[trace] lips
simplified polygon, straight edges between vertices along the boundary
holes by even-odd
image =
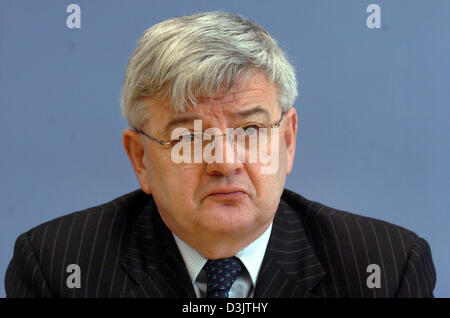
[[[245,189],[239,187],[229,186],[227,187],[221,187],[213,189],[206,193],[205,198],[209,197],[214,198],[222,198],[227,199],[238,198],[247,195],[247,193]]]

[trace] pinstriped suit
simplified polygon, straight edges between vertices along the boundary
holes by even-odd
[[[15,244],[14,255],[8,268],[5,279],[7,297],[196,297],[184,264],[171,233],[162,221],[152,198],[139,189],[105,204],[67,215],[38,226],[19,236]],[[295,193],[285,189],[274,219],[272,232],[255,289],[254,297],[432,297],[436,278],[430,249],[426,241],[406,229],[381,221],[333,209],[316,202],[310,201]],[[81,288],[69,289],[66,284],[66,269],[69,264],[79,264],[81,271]],[[366,271],[368,264],[379,264],[381,271],[381,287],[371,289],[365,284],[369,275]]]

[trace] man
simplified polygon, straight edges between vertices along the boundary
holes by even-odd
[[[142,188],[105,204],[67,215],[34,228],[17,239],[13,258],[8,268],[5,282],[7,297],[433,297],[435,272],[428,243],[410,231],[385,222],[337,210],[309,200],[284,188],[286,177],[293,168],[297,129],[297,114],[292,106],[297,95],[294,70],[277,44],[262,27],[233,14],[214,12],[169,19],[152,27],[143,34],[127,66],[122,96],[123,112],[131,128],[123,132],[123,144]]]

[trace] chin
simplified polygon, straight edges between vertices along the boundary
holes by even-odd
[[[220,234],[230,234],[248,230],[254,226],[256,222],[256,212],[254,212],[250,209],[244,207],[234,206],[224,206],[216,207],[207,211],[202,217],[203,227],[207,228],[209,232]]]

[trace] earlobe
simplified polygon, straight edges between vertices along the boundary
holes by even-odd
[[[134,131],[129,129],[125,129],[123,133],[123,145],[129,159],[143,191],[147,194],[151,194],[150,186],[148,180],[148,176],[146,167],[144,163],[145,153],[138,134]]]

